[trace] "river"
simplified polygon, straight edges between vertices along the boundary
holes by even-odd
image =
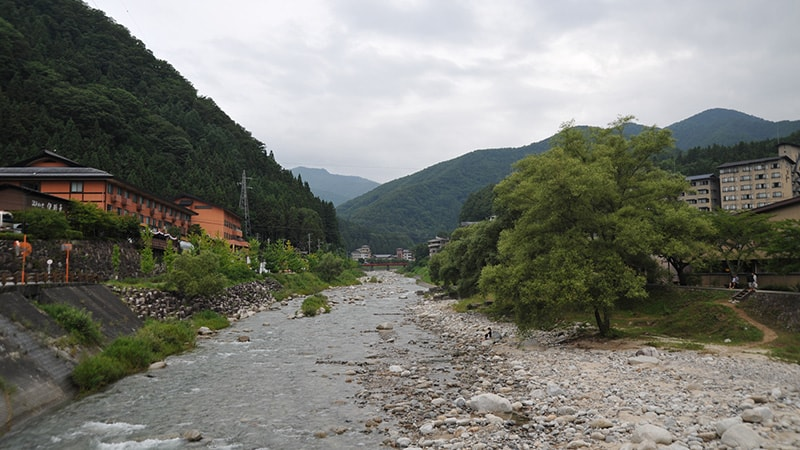
[[[331,313],[298,319],[289,318],[300,307],[301,299],[292,300],[278,310],[265,311],[238,322],[209,339],[199,339],[196,350],[166,359],[167,367],[123,379],[106,390],[33,419],[0,440],[1,449],[312,449],[379,448],[386,437],[382,432],[364,426],[368,420],[385,416],[378,406],[359,401],[358,394],[363,388],[352,376],[365,364],[391,364],[382,348],[391,346],[425,354],[433,351],[423,345],[432,336],[409,321],[403,320],[404,305],[415,298],[416,281],[390,272],[371,272],[382,282],[332,289],[324,292],[333,304]],[[198,430],[203,438],[194,443],[180,437],[188,430]],[[389,321],[394,329],[378,333],[376,326]],[[249,342],[238,342],[241,336],[249,336]]]

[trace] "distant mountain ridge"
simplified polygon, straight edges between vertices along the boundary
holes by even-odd
[[[686,150],[697,147],[704,147],[715,145],[729,146],[743,142],[750,142],[759,141],[786,136],[800,129],[800,120],[790,121],[786,120],[774,122],[733,110],[720,108],[714,108],[702,112],[666,127],[671,130],[676,141],[676,147],[681,150]]]
[[[438,233],[451,231],[457,226],[460,209],[469,194],[501,180],[511,173],[513,163],[529,155],[549,150],[551,137],[539,142],[520,147],[476,150],[448,161],[442,162],[405,177],[385,183],[375,189],[338,206],[337,211],[345,244],[353,248],[365,244],[371,245],[374,251],[384,252],[392,251],[397,247],[411,247],[432,238]],[[800,120],[773,122],[732,110],[715,108],[700,113],[666,127],[673,131],[677,149],[684,150],[716,144],[723,145],[774,139],[778,128],[783,137],[800,129]],[[625,132],[634,132],[642,127],[634,123]]]
[[[370,191],[380,185],[380,183],[361,177],[355,176],[333,174],[322,168],[311,168],[299,166],[291,169],[291,172],[308,184],[312,192],[318,197],[323,200],[330,201],[336,206]]]

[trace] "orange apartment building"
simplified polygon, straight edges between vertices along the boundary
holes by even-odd
[[[7,167],[0,167],[0,183],[7,183],[62,199],[75,200],[84,203],[93,203],[103,210],[121,215],[133,215],[144,225],[164,232],[170,227],[178,227],[184,235],[188,230],[196,213],[189,209],[164,199],[117,179],[111,174],[102,170],[84,166],[50,151],[44,151],[38,155]]]
[[[184,194],[174,199],[175,203],[194,212],[193,223],[197,224],[210,236],[214,238],[224,239],[233,247],[249,247],[248,242],[244,240],[241,225],[241,218],[234,213],[224,208],[214,205],[199,198],[188,194]]]

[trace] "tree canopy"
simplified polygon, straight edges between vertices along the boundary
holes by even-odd
[[[664,247],[675,232],[660,224],[656,216],[690,207],[677,199],[687,187],[685,178],[656,168],[653,157],[672,146],[670,131],[647,127],[638,135],[627,137],[622,130],[633,117],[621,117],[606,129],[580,130],[567,123],[555,139],[553,148],[543,154],[530,156],[517,163],[514,172],[499,184],[495,190],[499,211],[508,216],[511,225],[500,233],[498,248],[498,263],[483,268],[479,284],[484,291],[495,293],[497,305],[512,313],[521,328],[552,325],[565,309],[588,309],[594,313],[601,335],[609,334],[611,314],[619,300],[645,298],[647,275],[656,271],[652,256],[666,252]]]

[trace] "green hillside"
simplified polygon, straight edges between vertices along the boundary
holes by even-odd
[[[496,183],[510,173],[512,164],[527,155],[544,151],[549,148],[549,140],[521,147],[474,151],[451,160],[434,165],[414,174],[386,183],[369,192],[338,207],[337,211],[343,220],[342,231],[347,246],[369,244],[377,252],[393,252],[396,247],[410,248],[415,244],[431,239],[437,232],[449,232],[457,226],[461,206],[469,194],[490,184]]]
[[[167,62],[158,59],[123,27],[79,0],[0,0],[0,154],[5,165],[24,159],[48,149],[86,165],[103,169],[128,182],[167,198],[187,192],[232,210],[238,210],[241,178],[246,169],[252,234],[265,239],[287,238],[299,244],[309,239],[339,244],[338,223],[333,205],[315,197],[307,186],[278,164],[265,146],[223,112],[210,98],[198,96],[196,89]]]
[[[546,151],[550,146],[548,140],[513,149],[489,149],[475,151],[454,159],[443,162],[406,177],[386,183],[377,188],[338,207],[344,241],[350,249],[367,243],[377,252],[393,252],[396,247],[411,247],[432,238],[437,234],[450,232],[459,224],[462,207],[471,194],[499,181],[511,173],[513,163],[529,154]],[[676,140],[676,149],[665,154],[660,164],[666,169],[687,175],[714,172],[717,165],[725,162],[758,158],[775,155],[775,145],[781,140],[800,142],[798,135],[789,133],[800,130],[800,121],[771,122],[736,111],[717,109],[711,109],[669,126]],[[476,220],[475,215],[486,214],[486,204],[474,204],[461,219]],[[626,134],[638,134],[642,129],[641,125],[631,124],[625,127]],[[784,138],[775,139],[775,129],[785,130]],[[709,136],[713,138],[711,146],[706,145]]]

